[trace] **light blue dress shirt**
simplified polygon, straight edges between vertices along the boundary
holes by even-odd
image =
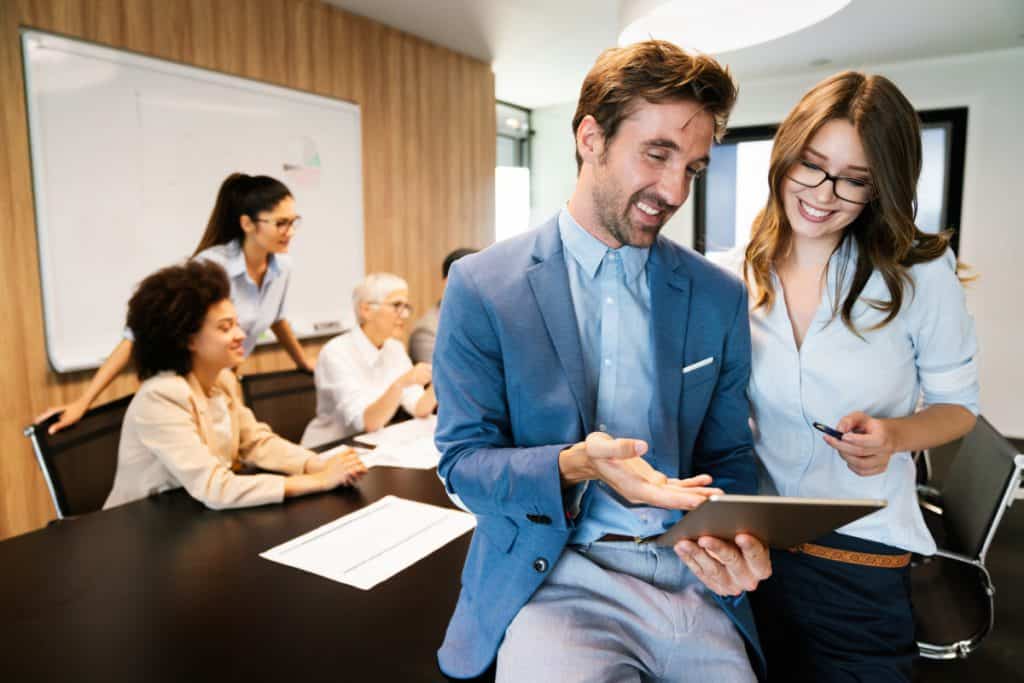
[[[628,246],[610,249],[580,226],[564,208],[558,218],[573,306],[580,335],[590,404],[595,406],[595,424],[599,430],[616,437],[641,439],[651,444],[649,413],[656,390],[654,374],[654,352],[651,337],[651,299],[647,273],[649,250]],[[586,491],[585,515],[578,519],[569,543],[587,544],[608,533],[643,537],[658,534],[680,518],[679,512],[628,504],[602,482],[591,482]],[[644,457],[654,463],[652,447]]]
[[[235,307],[240,327],[247,334],[243,343],[245,355],[249,355],[261,338],[275,322],[285,318],[285,302],[291,270],[289,257],[284,254],[270,254],[268,262],[268,268],[261,285],[257,286],[248,273],[240,240],[235,240],[229,243],[208,247],[193,258],[212,261],[222,266],[228,274],[231,290],[230,297]],[[131,330],[126,328],[123,335],[126,339],[135,340]]]
[[[923,554],[933,554],[936,546],[922,518],[917,501],[915,467],[908,452],[894,454],[885,473],[864,477],[855,474],[811,425],[815,420],[834,427],[843,416],[858,410],[880,419],[910,416],[923,404],[957,404],[978,413],[977,343],[972,319],[966,308],[964,289],[957,278],[953,253],[908,269],[914,287],[905,286],[902,306],[896,318],[880,329],[868,329],[885,317],[867,304],[866,300],[888,301],[888,291],[878,271],[871,276],[851,316],[862,337],[851,332],[839,317],[832,319],[835,283],[842,280],[840,304],[850,286],[857,257],[856,242],[847,238],[830,261],[824,295],[800,348],[796,347],[780,281],[773,272],[776,299],[772,308],[751,309],[752,371],[749,385],[755,448],[762,470],[761,492],[788,496],[885,499],[888,507],[837,530],[842,533]],[[740,249],[721,258],[719,263],[741,275],[743,255]]]

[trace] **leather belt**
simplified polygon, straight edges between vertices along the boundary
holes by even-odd
[[[639,545],[654,541],[659,536],[638,537],[626,535],[614,534],[606,534],[595,541],[597,542],[632,542]]]
[[[870,567],[895,569],[907,566],[911,560],[911,553],[906,553],[895,555],[888,555],[837,549],[810,543],[806,543],[790,548],[790,552],[807,554],[816,557],[829,560]]]

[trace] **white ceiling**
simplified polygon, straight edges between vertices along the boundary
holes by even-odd
[[[497,99],[531,108],[574,101],[585,74],[601,50],[617,44],[619,0],[323,0],[332,4],[492,64],[495,74]],[[1024,0],[855,0],[847,7],[819,24],[774,41],[719,56],[731,67],[738,80],[784,75],[807,69],[814,60],[829,60],[837,69],[864,65],[1024,46]],[[742,21],[742,17],[727,17],[731,21]]]

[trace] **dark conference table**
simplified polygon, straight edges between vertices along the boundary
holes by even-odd
[[[260,558],[257,554],[390,494],[452,508],[435,471],[373,468],[355,488],[290,500],[281,505],[218,512],[208,510],[180,489],[113,509],[65,521],[0,543],[0,681],[269,681],[443,681],[435,656],[457,598],[463,561],[472,535],[468,533],[371,590],[363,591]]]

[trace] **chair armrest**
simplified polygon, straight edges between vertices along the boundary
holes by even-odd
[[[989,572],[987,568],[980,560],[958,553],[941,548],[938,548],[933,556],[958,562],[972,566],[979,570],[985,583],[985,590],[991,597],[996,591]]]

